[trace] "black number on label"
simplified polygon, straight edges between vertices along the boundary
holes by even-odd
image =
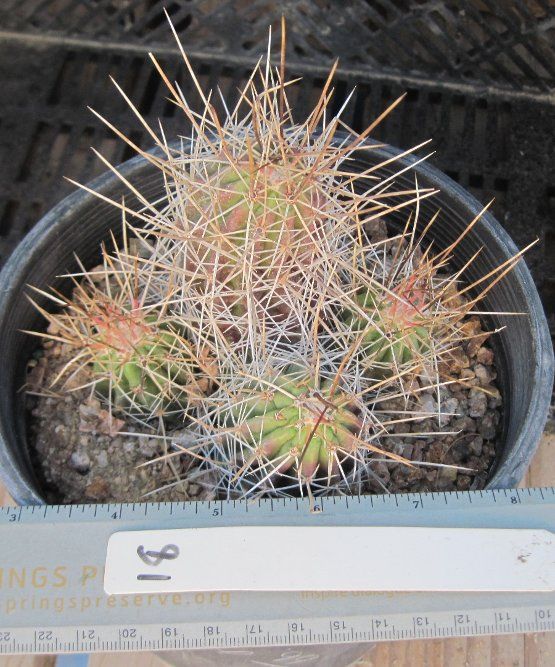
[[[156,567],[164,560],[173,560],[177,558],[180,552],[178,546],[173,544],[169,544],[162,547],[161,551],[145,550],[144,546],[140,545],[137,549],[137,554],[145,564]]]
[[[204,634],[209,637],[211,636],[215,636],[220,634],[220,630],[218,626],[204,626]]]
[[[111,518],[115,520],[116,519],[118,519],[118,514],[119,513],[115,512],[111,515]]]
[[[538,619],[543,620],[551,619],[552,615],[550,610],[539,609],[541,610],[537,610],[536,614]]]
[[[95,631],[94,629],[90,629],[88,630],[82,630],[80,634],[80,638],[83,640],[93,640],[96,638]]]
[[[172,638],[177,636],[177,629],[174,627],[167,627],[162,630],[164,638]]]
[[[10,514],[9,517],[9,522],[15,522],[17,519],[17,515],[15,514]]]
[[[511,504],[517,504],[519,503],[519,499],[517,497],[513,496],[511,496]]]
[[[9,632],[4,632],[0,631],[0,641],[10,641],[11,637],[11,633]]]
[[[218,508],[214,508],[211,515],[215,517],[220,516],[220,509]]]
[[[37,640],[40,641],[48,641],[52,640],[53,635],[52,631],[38,631],[37,634]]]

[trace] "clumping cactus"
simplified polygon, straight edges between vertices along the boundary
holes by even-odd
[[[330,477],[338,474],[340,462],[358,449],[357,439],[363,424],[357,415],[358,411],[356,400],[345,392],[340,390],[335,391],[332,380],[318,380],[305,369],[292,365],[273,378],[252,383],[235,395],[228,410],[219,415],[232,426],[233,435],[246,445],[242,456],[252,465],[264,465],[269,461],[275,474],[293,469],[301,478],[309,480],[316,475]]]
[[[139,118],[157,144],[158,152],[145,152],[107,121],[103,121],[160,172],[160,189],[151,199],[119,174],[138,205],[134,211],[125,201],[99,196],[123,211],[125,229],[142,250],[105,255],[100,282],[90,271],[75,275],[73,299],[40,292],[65,309],[55,316],[38,307],[52,325],[45,337],[68,344],[76,353],[59,375],[67,378],[86,365],[92,378],[88,383],[102,393],[111,406],[142,418],[160,417],[160,428],[169,443],[165,457],[188,456],[216,497],[298,494],[361,493],[376,461],[410,464],[394,442],[400,435],[417,438],[427,434],[399,431],[403,424],[422,418],[412,399],[420,391],[437,388],[440,419],[440,358],[466,338],[462,321],[482,296],[515,265],[522,253],[467,286],[460,281],[467,264],[454,274],[447,269],[454,250],[480,216],[448,247],[435,254],[421,243],[434,221],[418,227],[420,201],[435,193],[431,188],[395,186],[390,164],[411,151],[369,163],[358,172],[351,168],[358,151],[371,151],[377,146],[365,141],[377,124],[403,99],[399,98],[359,135],[341,120],[344,104],[335,115],[330,112],[334,66],[310,115],[301,123],[295,122],[287,97],[283,37],[280,68],[273,68],[269,57],[254,68],[235,106],[218,113],[210,93],[205,96],[183,51],[184,60],[204,105],[195,112],[152,56],[172,101],[191,127],[190,138],[173,142]],[[371,226],[386,216],[397,222],[402,208],[416,205],[402,234],[371,242]],[[179,415],[188,430],[165,431],[164,418]],[[397,409],[396,399],[404,400],[406,409]],[[101,158],[117,175],[118,168]]]

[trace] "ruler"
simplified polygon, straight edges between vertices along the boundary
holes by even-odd
[[[265,527],[320,529],[371,528],[488,529],[555,533],[555,488],[320,498],[313,507],[307,499],[265,499],[253,501],[230,501],[10,507],[0,508],[0,654],[157,650],[230,649],[352,643],[555,630],[555,593],[552,589],[533,592],[488,592],[426,591],[406,592],[346,590],[244,591],[206,590],[182,592],[161,585],[123,594],[106,594],[104,578],[108,545],[115,535],[153,530],[161,535],[194,529],[235,528],[244,530]],[[158,552],[147,549],[142,551],[146,564],[161,555],[171,560],[173,551]],[[545,561],[546,579],[553,580],[555,562]],[[228,567],[233,568],[233,554],[229,554]]]

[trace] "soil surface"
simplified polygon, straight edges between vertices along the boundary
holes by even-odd
[[[57,342],[47,341],[29,363],[28,384],[28,437],[34,451],[35,466],[47,490],[49,502],[120,502],[212,499],[214,495],[206,486],[206,476],[195,479],[195,460],[185,455],[148,464],[163,454],[165,440],[156,437],[156,432],[139,423],[127,422],[108,412],[88,388],[59,393],[51,388],[52,382],[73,354],[68,346]],[[413,469],[398,463],[376,462],[365,492],[447,491],[483,488],[495,453],[495,443],[501,416],[501,397],[495,383],[496,376],[493,352],[485,341],[478,318],[472,316],[464,325],[473,337],[453,353],[440,370],[444,379],[457,379],[456,383],[440,388],[441,418],[426,416],[437,411],[437,388],[422,392],[409,408],[423,413],[422,419],[397,425],[383,444],[392,451],[416,462],[453,465],[459,468],[426,466],[416,463]],[[377,408],[385,410],[406,410],[407,406],[401,401],[384,401]],[[415,437],[408,437],[394,433],[435,433],[448,430],[454,433]],[[72,387],[78,387],[89,380],[84,372],[72,379]],[[174,430],[171,435],[182,436],[187,432]],[[429,383],[422,378],[422,387]]]
[[[35,466],[47,492],[47,501],[54,503],[110,502],[207,500],[214,498],[213,494],[194,481],[194,460],[183,456],[174,458],[167,462],[148,463],[166,453],[164,446],[165,440],[157,437],[155,429],[110,415],[101,402],[89,389],[56,392],[50,385],[73,354],[68,345],[47,341],[29,364],[27,404],[28,412],[28,437],[32,447]],[[73,378],[71,385],[78,387],[90,379],[83,373]],[[175,436],[183,435],[176,429]]]
[[[393,432],[431,433],[433,435],[418,437],[391,436],[386,443],[392,451],[415,462],[413,469],[398,463],[377,463],[374,467],[375,478],[369,481],[366,491],[382,493],[468,490],[484,488],[495,455],[495,445],[500,428],[502,398],[495,381],[496,375],[494,354],[487,342],[478,317],[471,317],[464,324],[467,333],[473,337],[455,350],[439,369],[442,380],[456,380],[456,382],[439,388],[442,415],[438,418],[438,388],[423,390],[412,404],[411,410],[421,410],[426,416],[411,423],[401,423],[393,427]],[[402,401],[386,401],[380,406],[386,409],[406,409]],[[457,468],[420,465],[416,462],[457,466]],[[421,380],[421,386],[426,387],[428,382]],[[434,417],[428,417],[429,413],[436,413]]]

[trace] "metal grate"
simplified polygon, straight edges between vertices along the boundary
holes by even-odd
[[[196,51],[195,62],[205,88],[221,87],[225,96],[232,101],[253,57],[264,48],[268,25],[287,9],[290,29],[290,74],[304,74],[293,101],[300,118],[314,102],[323,83],[324,64],[330,63],[332,54],[343,56],[343,67],[335,85],[337,106],[354,85],[358,87],[344,120],[359,131],[400,93],[409,91],[403,106],[383,124],[374,137],[405,148],[431,137],[436,154],[431,161],[485,202],[495,196],[494,213],[521,247],[538,236],[541,242],[527,257],[553,322],[555,298],[555,139],[555,99],[544,91],[555,82],[555,59],[549,38],[555,25],[555,10],[549,2],[525,0],[497,3],[475,0],[465,3],[415,1],[335,2],[320,0],[289,2],[178,0],[3,0],[0,12],[0,96],[0,146],[3,168],[0,172],[0,261],[4,260],[22,236],[44,212],[74,188],[62,179],[63,174],[83,183],[104,169],[88,149],[92,144],[116,164],[131,155],[84,107],[90,104],[147,148],[151,142],[140,130],[107,78],[112,74],[153,124],[160,117],[170,137],[187,131],[186,123],[165,100],[159,80],[149,63],[143,45],[146,41],[163,44],[163,59],[171,75],[184,83],[185,93],[196,101],[173,47],[161,8],[166,3],[188,49]],[[516,70],[516,53],[528,64],[532,53],[545,58],[546,67]],[[452,48],[441,58],[432,57],[448,34]],[[473,47],[478,16],[482,19],[480,30],[492,33]],[[499,65],[512,57],[513,66]],[[406,78],[408,70],[420,78]],[[484,86],[484,82],[495,83],[495,89]]]
[[[493,85],[501,88],[548,92],[555,83],[555,5],[549,0],[471,0],[464,2],[428,0],[288,0],[138,0],[2,0],[0,11],[0,24],[5,32],[18,31],[30,35],[82,38],[106,44],[123,42],[128,46],[160,46],[172,48],[163,11],[165,6],[189,51],[198,51],[200,57],[253,60],[265,46],[268,25],[278,26],[282,13],[288,18],[292,58],[308,72],[339,56],[344,69],[372,73],[376,71],[420,78]]]

